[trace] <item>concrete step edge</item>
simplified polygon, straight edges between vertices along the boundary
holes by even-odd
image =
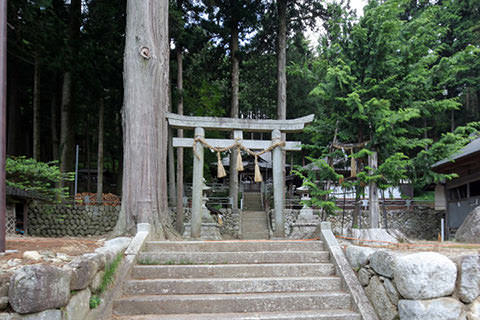
[[[154,313],[168,314],[191,313],[260,312],[290,311],[305,310],[351,309],[352,301],[351,295],[344,292],[334,291],[323,292],[261,293],[219,294],[175,295],[156,295],[128,296],[120,298],[114,301],[113,309],[115,315],[136,315]]]
[[[251,264],[226,264],[204,265],[135,265],[132,271],[132,278],[137,279],[166,279],[182,277],[183,278],[227,278],[256,278],[266,276],[274,276],[277,278],[282,278],[291,274],[297,274],[301,273],[308,276],[312,275],[319,276],[329,276],[335,274],[335,265],[326,261],[325,263],[299,263]]]
[[[113,320],[211,320],[260,320],[307,319],[343,320],[360,320],[360,316],[358,313],[348,310],[336,309],[334,310],[326,310],[283,312],[267,312],[245,313],[222,313],[186,314],[154,315],[156,314],[133,316],[126,316],[114,317]]]
[[[232,294],[278,292],[322,292],[337,291],[341,290],[341,280],[339,277],[329,276],[330,277],[270,278],[232,278],[198,279],[158,279],[128,280],[124,287],[124,295],[138,295],[171,294],[175,295],[184,294],[218,294],[225,293]]]

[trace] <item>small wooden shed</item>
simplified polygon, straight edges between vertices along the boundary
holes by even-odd
[[[15,187],[7,186],[6,191],[7,208],[6,231],[7,234],[27,234],[28,230],[28,207],[31,201],[36,200],[43,200],[43,197],[33,192],[23,190]]]
[[[441,184],[437,184],[435,188],[435,210],[446,210],[446,226],[447,236],[453,233],[458,229],[465,219],[468,214],[476,207],[480,205],[480,137],[471,142],[457,153],[450,157],[442,160],[434,164],[432,168],[435,172],[447,174],[456,173],[459,177]]]

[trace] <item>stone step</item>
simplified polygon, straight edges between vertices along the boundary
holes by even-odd
[[[246,219],[259,218],[257,219],[264,218],[266,219],[266,213],[263,211],[243,211],[242,214],[242,220]]]
[[[205,242],[201,241],[151,241],[147,242],[144,251],[150,251],[173,252],[233,252],[240,251],[244,252],[255,251],[324,251],[324,245],[322,241],[306,241],[284,240],[276,240],[274,241],[263,241],[259,242],[253,241],[209,241]]]
[[[267,217],[264,215],[253,215],[249,216],[243,216],[242,218],[242,222],[247,221],[267,221]]]
[[[246,226],[246,225],[250,226],[254,226],[256,225],[261,226],[265,228],[268,227],[268,224],[266,219],[264,218],[260,219],[246,219],[242,221],[242,226]]]
[[[259,192],[244,192],[243,195],[244,199],[247,198],[261,198],[261,193]]]
[[[318,277],[331,276],[335,274],[335,269],[333,264],[329,263],[305,263],[301,264],[295,263],[289,264],[244,264],[230,265],[226,264],[208,265],[147,265],[135,265],[132,271],[132,279],[188,279],[211,278],[250,278],[273,277],[277,278],[288,277],[294,275],[300,275],[306,277]]]
[[[251,217],[266,217],[267,213],[262,210],[261,209],[259,210],[253,210],[247,211],[249,210],[243,210],[242,213],[242,218]]]
[[[269,232],[265,230],[266,231],[254,232],[245,232],[245,230],[242,234],[242,239],[245,240],[265,240],[269,238]]]
[[[242,224],[242,231],[243,233],[248,232],[267,232],[268,234],[268,228],[266,224],[264,223],[244,223],[246,224]]]
[[[226,294],[188,295],[162,295],[130,296],[124,297],[114,301],[113,312],[116,315],[138,315],[155,314],[216,313],[261,312],[271,312],[309,310],[345,309],[347,310],[351,308],[351,295],[341,292],[296,292],[294,293],[272,293]]]
[[[329,262],[329,253],[326,251],[286,251],[282,252],[276,251],[267,251],[245,252],[239,251],[237,252],[141,252],[138,257],[138,264],[168,264],[172,265],[179,264],[201,264],[205,263],[210,264],[236,264],[241,263],[245,264],[256,263],[316,263]]]
[[[243,211],[260,211],[264,208],[263,207],[260,201],[249,201],[245,202],[244,200],[243,205]]]
[[[270,277],[268,278],[257,278],[241,279],[237,278],[211,279],[160,279],[138,280],[130,280],[124,284],[124,294],[129,295],[149,295],[172,294],[176,295],[185,294],[223,294],[245,293],[288,292],[341,291],[341,283],[339,277],[310,277],[274,278]]]
[[[316,310],[314,311],[273,312],[251,313],[218,313],[214,314],[210,313],[199,314],[195,313],[191,314],[163,315],[148,315],[117,317],[113,318],[116,320],[302,320],[307,319],[330,320],[361,320],[360,314],[347,310]]]
[[[242,218],[242,222],[249,221],[255,222],[258,221],[262,221],[266,222],[267,220],[266,216],[247,216]]]

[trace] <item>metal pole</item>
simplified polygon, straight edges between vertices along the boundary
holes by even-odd
[[[79,150],[79,146],[77,143],[76,147],[76,151],[75,168],[75,178],[74,193],[73,197],[75,200],[76,193],[77,195],[78,179],[78,166]]]
[[[7,65],[7,16],[7,0],[2,0],[0,4],[0,252],[5,252],[6,246],[6,187],[6,175],[5,171],[6,157],[6,96],[7,82],[6,75]]]
[[[445,238],[444,235],[445,235],[444,231],[445,233],[444,224],[444,220],[442,217],[441,222],[441,242],[443,242]]]

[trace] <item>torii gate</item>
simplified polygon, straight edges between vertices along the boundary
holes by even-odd
[[[201,210],[202,202],[203,169],[204,159],[204,145],[198,140],[203,140],[211,146],[217,148],[225,148],[233,144],[238,143],[251,150],[264,150],[276,145],[272,151],[273,169],[275,232],[276,237],[284,237],[284,183],[282,163],[282,151],[301,151],[301,141],[288,141],[281,143],[282,133],[290,133],[301,132],[305,126],[314,120],[313,114],[301,118],[285,120],[264,120],[189,116],[167,113],[166,116],[171,127],[179,129],[194,129],[194,138],[173,138],[173,147],[194,148],[195,153],[193,166],[191,238],[200,238],[202,214]],[[214,130],[233,131],[235,139],[205,139],[205,129]],[[243,132],[271,132],[273,141],[261,140],[243,140]]]

